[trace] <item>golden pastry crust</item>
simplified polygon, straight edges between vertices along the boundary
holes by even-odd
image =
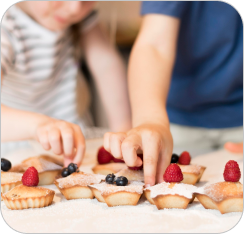
[[[19,210],[31,208],[39,208],[43,207],[48,206],[52,203],[55,192],[52,190],[46,188],[40,187],[29,187],[21,184],[15,187],[11,190],[4,194],[2,194],[2,197],[4,202],[9,209],[15,210]]]
[[[214,209],[219,210],[222,214],[232,212],[242,212],[243,210],[243,187],[241,183],[239,182],[233,183],[235,182],[218,182],[220,183],[211,184],[207,186],[205,186],[203,191],[196,193],[196,196],[200,203],[207,209]]]
[[[107,175],[113,173],[115,174],[116,173],[122,170],[123,169],[127,169],[127,167],[125,163],[110,163],[106,164],[98,164],[92,168],[92,171],[96,174]]]
[[[5,172],[1,171],[1,196],[4,193],[8,192],[8,191],[22,183],[22,175],[24,174],[12,172]],[[2,198],[1,199],[2,201]]]
[[[128,168],[124,169],[123,169],[119,171],[119,172],[115,174],[116,177],[123,176],[127,178],[129,180],[142,181],[143,183],[144,179],[144,174],[142,170],[132,170]]]
[[[182,182],[182,183],[194,185],[199,182],[202,176],[204,171],[205,171],[206,167],[198,165],[182,165],[178,164],[182,171],[183,177],[184,178]]]
[[[54,183],[62,194],[64,195],[67,200],[74,199],[82,199],[80,198],[87,199],[93,199],[94,197],[93,191],[91,189],[88,185],[99,183],[104,179],[105,179],[105,176],[101,175],[87,174],[88,173],[78,172],[74,172],[76,173],[72,173],[70,176],[63,178],[57,179]]]
[[[102,195],[101,196],[101,192],[97,189],[90,186],[89,187],[93,193],[93,194],[98,201],[104,203],[105,203],[105,201]]]

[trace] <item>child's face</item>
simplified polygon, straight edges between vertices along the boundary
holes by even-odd
[[[22,10],[23,10],[31,17],[40,24],[45,27],[53,31],[61,30],[67,28],[71,25],[79,22],[83,19],[89,14],[93,7],[95,3],[94,1],[25,1],[23,2],[17,3]]]

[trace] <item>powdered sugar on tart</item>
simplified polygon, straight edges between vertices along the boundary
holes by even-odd
[[[65,188],[72,187],[76,185],[83,186],[100,183],[103,180],[105,180],[105,176],[104,175],[94,174],[88,174],[81,172],[77,172],[72,174],[67,177],[58,179],[55,181],[57,182],[59,187],[61,188]]]
[[[201,166],[197,165],[179,165],[182,171],[182,173],[189,173],[200,174],[201,170]]]
[[[145,189],[151,191],[151,198],[154,198],[158,196],[159,195],[178,195],[183,196],[190,199],[192,198],[193,193],[197,191],[197,187],[196,187],[192,185],[180,183],[169,183],[163,182]]]
[[[128,185],[124,186],[119,186],[105,183],[105,182],[98,184],[91,185],[89,186],[95,188],[101,192],[101,195],[107,195],[112,194],[118,192],[126,192],[142,194],[143,193],[143,189],[144,183],[143,183],[139,181],[129,181]]]
[[[204,194],[211,198],[213,200],[217,202],[219,202],[225,199],[225,198],[236,197],[243,197],[243,186],[241,183],[237,182],[236,183],[232,182],[220,182],[212,184],[199,188],[197,192],[197,193]]]
[[[42,158],[38,158],[34,157],[29,159],[23,162],[23,166],[25,169],[25,170],[32,166],[36,168],[39,173],[46,171],[50,171],[61,170],[62,168],[62,167],[52,162],[46,160]]]
[[[23,174],[19,173],[11,172],[1,172],[1,184],[11,183],[15,183],[16,182],[21,181]]]
[[[116,175],[116,177],[123,176],[127,178],[128,180],[143,181],[144,181],[144,174],[142,170],[132,170],[128,168],[124,169],[123,169],[114,175]]]

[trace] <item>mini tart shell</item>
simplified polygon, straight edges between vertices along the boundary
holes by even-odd
[[[106,203],[109,207],[118,206],[130,205],[133,206],[137,205],[138,202],[141,196],[141,194],[124,191],[120,191],[112,194],[106,195],[102,195]]]
[[[158,210],[168,208],[186,209],[191,200],[192,199],[186,198],[186,197],[175,194],[176,195],[158,195],[157,197],[153,198],[152,198],[154,202],[158,209]]]
[[[196,196],[199,201],[204,207],[206,209],[212,209],[219,210],[221,213],[222,214],[233,212],[243,212],[243,191],[242,194],[240,194],[233,196],[228,196],[226,193],[225,196],[220,201],[216,201],[205,194],[196,193]],[[224,187],[227,182],[220,182],[221,186]],[[242,183],[236,182],[237,183],[231,182],[230,182],[228,183],[239,184],[239,185]]]
[[[58,183],[56,180],[54,183],[59,190],[64,196],[67,200],[78,199],[93,199],[94,197],[94,195],[91,189],[87,186],[83,186],[77,185],[70,187],[64,188],[60,188]]]
[[[40,208],[48,206],[52,203],[55,193],[53,190],[47,189],[45,190],[49,192],[48,193],[42,196],[31,197],[27,198],[23,198],[13,199],[7,196],[9,195],[7,194],[10,193],[15,190],[14,189],[8,192],[8,193],[2,194],[2,197],[4,202],[7,207],[8,208],[12,210],[19,210],[31,208]],[[18,186],[22,186],[24,185],[20,185]]]
[[[89,187],[93,193],[94,196],[99,202],[106,203],[102,195],[101,196],[101,192],[97,189],[93,187],[90,187],[89,185]]]
[[[61,175],[61,170],[55,170],[51,171],[46,171],[38,173],[39,179],[39,185],[38,183],[39,187],[41,185],[48,185],[53,184],[56,178],[60,175]]]
[[[182,169],[183,178],[182,183],[194,185],[199,182],[206,168],[207,167],[201,166],[199,167],[201,167],[199,173],[189,172],[184,172]],[[181,167],[181,166],[179,163],[178,165]],[[183,165],[186,166],[188,165]]]
[[[127,167],[125,163],[110,163],[106,164],[98,164],[92,168],[92,171],[96,174],[107,175],[113,173],[115,174],[116,173],[122,170],[122,169],[126,169]]]

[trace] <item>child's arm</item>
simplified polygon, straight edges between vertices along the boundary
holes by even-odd
[[[51,149],[54,153],[59,155],[64,154],[65,158],[64,162],[66,167],[72,161],[75,163],[80,164],[85,152],[85,141],[83,135],[79,126],[74,124],[59,120],[51,118],[47,116],[41,114],[19,110],[11,108],[1,104],[1,142],[14,141],[34,139],[38,141],[46,151]],[[3,80],[3,72],[1,77]]]
[[[85,55],[88,65],[96,84],[99,93],[105,108],[111,131],[128,131],[131,127],[131,117],[129,101],[128,95],[125,64],[123,62],[121,58],[113,45],[110,44],[108,39],[102,31],[98,25],[97,25],[83,35],[83,44]]]
[[[119,158],[123,157],[128,166],[140,166],[142,162],[140,158],[135,154],[138,149],[143,151],[144,173],[146,185],[153,185],[157,182],[162,182],[165,169],[169,165],[172,153],[173,146],[173,142],[169,127],[169,122],[166,110],[166,102],[175,58],[177,41],[180,21],[172,17],[154,14],[156,15],[148,15],[144,17],[142,26],[131,55],[129,65],[129,91],[131,100],[133,121],[133,129],[125,134],[115,134],[107,133],[104,138],[104,145],[106,149],[110,151],[115,157]]]

